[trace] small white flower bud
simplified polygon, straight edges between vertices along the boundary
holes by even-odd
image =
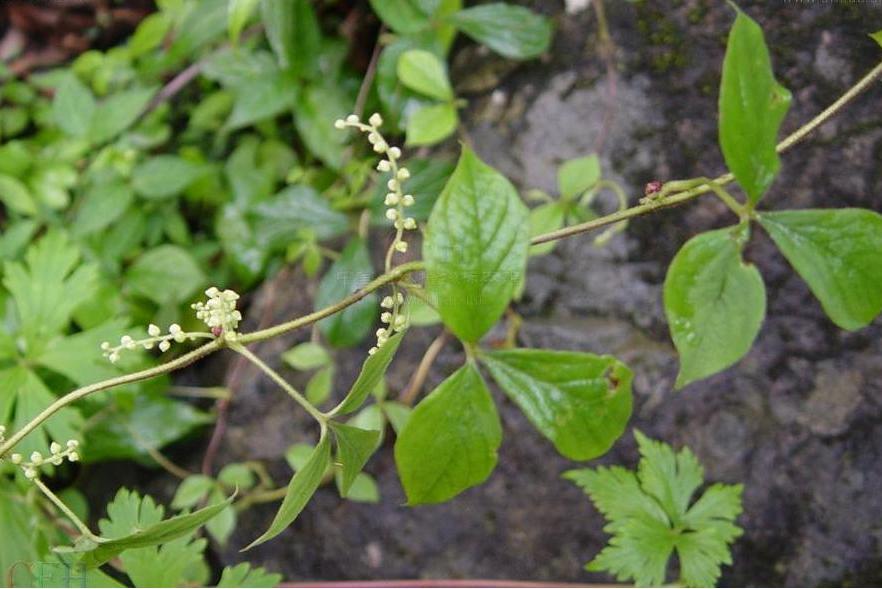
[[[120,340],[120,344],[127,349],[133,349],[136,347],[133,338],[127,335],[123,335]]]
[[[399,186],[399,184],[397,180],[393,178],[393,179],[388,180],[387,185],[387,186],[390,191],[394,191],[398,190]]]
[[[390,208],[389,210],[388,208],[385,215],[388,220],[393,220],[397,219],[398,215],[398,211],[396,209]]]
[[[119,356],[120,357],[118,352],[112,352],[108,357],[108,358],[111,363],[115,363],[119,360]]]
[[[182,332],[182,328],[177,324],[171,324],[169,327],[169,334],[173,336],[180,334]]]
[[[392,314],[387,311],[382,313],[380,318],[383,323],[390,323],[392,319]]]
[[[74,451],[75,452],[71,452],[68,454],[68,458],[70,462],[77,462],[79,459],[79,455],[78,453]]]
[[[374,144],[381,140],[381,139],[380,135],[374,132],[372,132],[368,134],[367,138],[370,144]]]
[[[378,350],[379,349],[375,346],[371,348],[370,348],[368,352],[368,355],[371,356],[375,354]]]
[[[384,337],[387,335],[387,330],[384,328],[379,328],[376,332],[376,336],[379,338]]]
[[[412,206],[414,203],[414,199],[413,195],[409,194],[405,194],[402,199],[402,204],[406,207]]]
[[[79,442],[75,439],[71,439],[66,442],[66,446],[70,449],[74,449],[78,447],[79,446]]]
[[[105,341],[101,343],[100,348],[101,350],[105,351],[109,351],[111,347],[110,343],[106,341]]]
[[[355,124],[359,123],[359,118],[356,114],[351,114],[346,117],[346,122],[350,124]]]
[[[408,230],[412,230],[416,228],[417,226],[415,219],[410,217],[405,219],[404,218],[403,227]]]
[[[57,466],[61,464],[63,461],[63,457],[60,455],[54,455],[49,459],[51,463],[52,464]]]
[[[21,463],[23,459],[22,455],[18,453],[13,453],[10,457],[11,462],[16,465],[21,464]]]
[[[58,443],[53,441],[50,445],[50,452],[53,454],[57,454],[62,451],[62,446]]]
[[[162,340],[158,345],[158,347],[161,352],[165,352],[169,350],[171,346],[170,342],[167,340]]]
[[[37,474],[36,470],[32,468],[28,467],[23,469],[24,475],[27,479],[32,480],[36,478]]]
[[[43,462],[43,458],[41,453],[37,451],[34,451],[30,456],[30,460],[34,465],[38,465],[42,463]]]
[[[142,343],[144,349],[146,350],[150,350],[154,347],[154,343],[150,341],[146,341]]]
[[[388,149],[388,154],[391,159],[397,159],[401,157],[401,150],[397,147],[392,147]]]
[[[383,141],[378,141],[378,142],[374,144],[374,151],[378,153],[383,153],[387,151],[388,147],[388,145]]]
[[[388,206],[394,206],[398,204],[399,200],[399,196],[394,192],[390,192],[385,196],[384,204]]]
[[[376,113],[375,113],[370,116],[369,121],[369,122],[372,126],[377,127],[381,126],[383,124],[383,120],[380,114]]]
[[[403,167],[398,170],[397,177],[400,180],[405,180],[409,178],[410,178],[410,173],[408,169]]]
[[[382,299],[381,303],[381,307],[386,308],[391,308],[394,306],[394,302],[392,297],[390,296],[386,296]]]
[[[346,125],[345,121],[342,119],[337,119],[334,124],[335,128],[340,129],[344,129]]]
[[[402,253],[406,252],[408,248],[408,246],[407,242],[403,241],[399,241],[395,243],[395,250]]]
[[[214,286],[213,286],[205,290],[205,295],[210,298],[213,298],[217,297],[220,292],[218,288]]]
[[[389,172],[391,169],[391,165],[389,161],[384,159],[385,160],[380,160],[380,161],[377,165],[377,170],[381,172]]]
[[[148,334],[152,337],[156,337],[160,335],[161,331],[159,327],[158,326],[154,324],[150,324],[147,330]]]

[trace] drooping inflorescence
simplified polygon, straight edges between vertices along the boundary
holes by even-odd
[[[400,148],[389,145],[379,129],[383,122],[382,118],[377,112],[369,117],[368,123],[363,123],[357,115],[352,114],[335,122],[335,128],[342,129],[352,127],[365,133],[375,152],[384,156],[377,164],[376,169],[380,172],[391,174],[386,184],[388,190],[383,203],[388,207],[385,216],[392,222],[396,232],[385,259],[385,272],[391,271],[392,259],[395,253],[405,253],[408,249],[408,244],[404,237],[404,231],[417,229],[416,219],[406,215],[406,209],[414,204],[414,195],[405,193],[403,183],[411,177],[408,168],[399,165],[402,154]],[[373,354],[396,332],[401,331],[407,327],[407,321],[402,312],[404,297],[397,285],[393,284],[393,294],[383,299],[381,306],[385,309],[381,315],[381,321],[388,325],[377,330],[377,345],[369,350],[369,354]]]
[[[21,467],[25,477],[30,480],[37,478],[41,467],[48,464],[59,466],[66,459],[71,462],[76,462],[80,459],[78,451],[79,445],[78,441],[71,439],[63,446],[57,442],[50,443],[50,456],[44,457],[41,452],[36,451],[32,452],[28,461],[19,453],[12,453],[9,458],[10,462]]]

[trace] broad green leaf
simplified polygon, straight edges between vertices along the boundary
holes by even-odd
[[[95,100],[88,88],[72,73],[67,73],[62,79],[56,90],[52,106],[53,117],[56,124],[68,134],[74,137],[83,138],[89,133],[96,107]]]
[[[404,52],[398,59],[397,70],[399,78],[404,85],[421,94],[444,101],[450,101],[453,97],[453,91],[449,81],[445,65],[436,55],[428,51],[416,49],[412,49]]]
[[[380,493],[379,488],[374,478],[367,474],[362,472],[357,475],[345,498],[349,500],[364,503],[379,503],[380,499]],[[338,482],[338,489],[340,479],[338,474],[337,480]]]
[[[120,375],[119,369],[104,358],[100,350],[101,343],[105,341],[119,341],[120,337],[127,332],[127,321],[117,319],[104,322],[94,327],[60,338],[52,339],[34,360],[42,366],[65,376],[73,382],[82,386]]]
[[[445,324],[453,333],[466,342],[476,342],[493,326],[505,310],[524,275],[529,243],[528,212],[511,183],[495,170],[484,163],[468,148],[464,148],[459,163],[438,200],[429,219],[423,249],[427,273],[427,289]]]
[[[368,283],[372,278],[374,273],[369,254],[363,239],[353,238],[321,280],[315,298],[315,309],[318,310],[336,303]],[[349,347],[357,344],[367,335],[374,323],[377,310],[377,302],[375,294],[371,293],[346,309],[319,322],[318,326],[331,345],[339,347]]]
[[[223,501],[188,514],[179,515],[144,527],[138,515],[142,509],[158,510],[160,518],[163,509],[154,507],[152,501],[147,504],[148,496],[142,501],[136,493],[121,489],[113,503],[108,505],[108,519],[98,523],[103,534],[112,538],[85,551],[82,556],[81,564],[89,569],[102,565],[125,551],[164,544],[191,533],[211,519],[232,503],[233,495]],[[127,529],[125,523],[119,520],[126,517],[130,523]],[[81,552],[82,548],[74,547],[73,552]]]
[[[576,197],[595,186],[600,179],[601,173],[600,163],[597,154],[565,161],[558,170],[558,186],[562,198],[567,199]]]
[[[343,415],[358,410],[367,398],[382,379],[397,350],[400,343],[406,332],[399,332],[392,337],[372,355],[368,356],[363,365],[358,377],[352,387],[343,400],[331,413],[335,415]]]
[[[241,490],[249,489],[255,485],[255,479],[253,471],[248,465],[240,463],[234,463],[226,465],[222,468],[218,475],[217,480],[224,485],[233,488],[237,487]]]
[[[317,59],[321,46],[321,33],[315,13],[309,0],[261,0],[262,18],[267,37],[282,69],[291,69],[296,75],[307,76],[314,74],[317,67]]]
[[[87,190],[81,202],[72,228],[75,235],[82,236],[102,230],[119,219],[134,200],[134,193],[131,187],[120,181],[111,181],[92,184]]]
[[[89,137],[93,143],[102,143],[108,141],[127,129],[137,121],[156,92],[156,88],[135,88],[111,95],[97,106],[89,131]]]
[[[329,420],[329,425],[335,436],[338,450],[337,461],[341,466],[340,492],[342,497],[347,497],[349,491],[356,478],[376,448],[381,432],[374,430],[366,430]]]
[[[287,492],[282,504],[273,521],[265,533],[244,549],[247,550],[265,542],[283,532],[298,516],[317,489],[325,472],[331,463],[329,439],[325,434],[310,455],[304,466],[295,473],[289,484]]]
[[[469,362],[444,381],[416,406],[396,441],[395,457],[398,470],[409,504],[439,503],[452,498],[466,489],[484,482],[489,476],[497,463],[497,451],[502,439],[502,431],[495,405],[485,384],[475,365]]]
[[[552,26],[547,18],[521,6],[501,2],[478,5],[449,15],[448,20],[461,31],[476,41],[486,45],[491,49],[504,56],[513,59],[530,59],[538,56],[547,50],[551,42]]]
[[[176,304],[187,301],[206,283],[207,279],[199,266],[188,251],[180,247],[172,245],[162,245],[141,255],[128,270],[126,277],[126,284],[132,291],[153,301],[160,305],[167,304]]]
[[[766,295],[763,280],[756,268],[742,260],[738,241],[745,238],[746,226],[705,232],[689,240],[677,254],[669,267],[664,286],[664,305],[674,344],[680,354],[680,368],[675,387],[681,388],[690,383],[721,371],[736,363],[749,351],[760,330],[766,312]]]
[[[272,72],[261,76],[252,78],[248,84],[236,89],[233,109],[225,125],[226,130],[233,130],[252,125],[258,122],[275,117],[291,108],[293,101],[295,88],[291,84],[291,79],[276,72]]]
[[[133,170],[132,183],[133,187],[138,194],[147,199],[166,199],[179,194],[206,172],[206,168],[200,164],[196,164],[174,155],[160,155],[151,158],[140,164]]]
[[[764,213],[760,216],[761,223],[799,274],[807,283],[831,320],[843,329],[856,330],[869,324],[882,310],[882,220],[882,216],[870,210],[850,208],[846,209],[785,211]]]
[[[245,562],[234,566],[225,567],[222,572],[221,578],[217,587],[230,589],[246,587],[255,588],[270,588],[277,587],[282,580],[282,576],[278,574],[269,573],[262,567],[252,567],[249,563]]]
[[[381,20],[397,33],[408,35],[422,30],[428,27],[429,23],[428,17],[419,0],[371,0],[370,3],[375,13],[379,16]]]
[[[443,103],[424,106],[409,115],[406,129],[408,146],[432,145],[450,136],[456,129],[458,118],[456,108],[451,103]]]
[[[182,509],[192,507],[198,503],[211,491],[215,488],[215,481],[206,475],[198,474],[193,474],[184,479],[178,487],[172,500],[171,506],[176,509]]]
[[[751,204],[756,204],[770,186],[778,172],[780,164],[776,149],[778,131],[791,103],[791,93],[776,81],[762,31],[756,22],[736,8],[737,16],[729,35],[723,66],[719,103],[719,141],[726,163],[747,195]]]
[[[166,12],[156,12],[145,17],[139,24],[135,31],[129,39],[127,45],[129,53],[132,58],[136,58],[149,52],[159,46],[164,39],[173,21]]]
[[[231,504],[222,510],[205,524],[205,528],[213,539],[221,546],[225,546],[237,523],[237,513],[235,508]],[[215,488],[209,495],[208,500],[208,504],[214,504],[224,499],[224,495],[220,489]]]
[[[412,408],[399,402],[393,401],[385,401],[381,403],[382,410],[397,435],[401,432],[409,419],[412,412]]]
[[[22,584],[9,583],[10,580],[18,581],[18,577],[13,577],[15,564],[24,562],[29,563],[38,560],[41,550],[38,546],[40,540],[34,532],[34,513],[29,509],[25,509],[21,507],[26,500],[15,486],[13,481],[5,476],[0,481],[0,529],[3,535],[4,541],[0,542],[0,568],[3,572],[2,583],[6,586],[26,586]],[[4,389],[5,383],[0,380],[0,390]],[[2,406],[2,393],[0,393],[0,406]],[[1,379],[4,373],[0,372]]]
[[[308,149],[328,166],[334,169],[339,169],[343,162],[343,147],[346,141],[346,134],[334,128],[333,121],[346,115],[351,104],[345,89],[335,84],[312,84],[298,92],[295,98],[295,111],[294,120],[297,130]]]
[[[422,158],[408,158],[407,167],[411,175],[404,185],[406,191],[414,196],[415,201],[412,207],[408,207],[408,215],[419,221],[426,221],[429,216],[434,205],[441,193],[454,168],[454,163],[438,157],[430,159]],[[384,203],[386,188],[386,182],[392,175],[383,175],[383,181],[379,182],[373,197],[371,205],[372,211],[372,222],[388,227],[388,221],[385,217],[385,213],[388,207]]]
[[[259,0],[228,0],[228,32],[230,39],[234,44],[238,43],[239,38],[242,31],[254,12],[258,4]]]
[[[632,403],[631,388],[632,373],[626,366],[611,356],[599,356],[587,353],[543,350],[518,349],[513,350],[488,352],[479,356],[504,392],[519,406],[534,426],[550,440],[561,454],[573,460],[589,460],[604,454],[623,433],[631,414]]]
[[[288,187],[269,199],[256,206],[250,214],[255,229],[270,247],[279,248],[287,246],[292,240],[292,236],[303,230],[312,230],[318,239],[323,240],[338,236],[349,228],[347,216],[332,209],[329,201],[308,185],[295,185]]]
[[[325,366],[331,362],[331,357],[327,350],[319,344],[312,342],[307,342],[299,344],[282,354],[282,360],[290,366],[298,370],[304,371],[311,370]]]
[[[16,178],[4,174],[0,174],[0,201],[10,210],[25,215],[31,216],[37,214],[37,206],[27,186]]]
[[[532,238],[542,234],[557,230],[563,226],[565,218],[565,207],[562,203],[556,202],[548,202],[530,210],[529,216],[530,230],[530,237]],[[531,256],[545,255],[551,252],[556,245],[555,241],[548,242],[531,246],[529,252]]]
[[[319,370],[311,377],[306,386],[305,393],[307,399],[313,406],[318,406],[324,403],[329,398],[332,389],[334,373],[334,367],[332,364],[324,367]]]

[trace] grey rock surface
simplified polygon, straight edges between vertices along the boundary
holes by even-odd
[[[740,522],[746,533],[735,545],[735,566],[724,569],[724,585],[879,585],[882,574],[882,322],[853,334],[836,329],[766,236],[757,231],[748,250],[768,284],[769,316],[751,353],[734,368],[675,393],[671,390],[678,362],[667,335],[660,290],[671,258],[691,235],[732,222],[726,208],[711,197],[638,220],[602,250],[587,235],[560,242],[551,254],[531,263],[525,294],[517,309],[525,318],[520,344],[616,354],[635,370],[633,426],[675,445],[689,444],[705,465],[708,479],[745,484],[745,511]],[[545,62],[529,62],[500,76],[494,68],[492,87],[484,89],[475,72],[454,73],[471,92],[466,120],[476,151],[523,189],[555,190],[555,170],[563,160],[589,153],[602,143],[603,172],[639,196],[646,181],[718,174],[725,168],[716,143],[716,91],[731,11],[722,1],[607,2],[610,32],[618,47],[615,98],[596,48],[596,23],[590,9],[568,17],[558,2],[533,2],[535,8],[557,18],[556,46]],[[559,457],[509,401],[495,391],[505,430],[499,465],[487,483],[444,505],[408,509],[395,474],[390,439],[366,469],[379,480],[383,499],[377,506],[341,501],[332,488],[323,488],[296,523],[275,541],[254,549],[247,557],[283,574],[289,579],[512,578],[542,581],[610,582],[581,568],[604,545],[603,520],[580,491],[559,476],[576,465]],[[824,108],[880,58],[880,50],[865,34],[882,28],[882,9],[871,3],[742,2],[766,32],[778,78],[794,93],[793,107],[784,125],[788,133]],[[784,157],[782,172],[764,202],[768,208],[864,206],[882,211],[882,85],[876,84],[842,114]],[[288,445],[315,435],[295,405],[269,383],[247,368],[238,382],[222,459],[264,458],[273,460],[279,481],[291,474],[279,459]],[[286,274],[256,296],[250,317],[271,299],[279,320],[310,311],[311,285],[301,276]],[[402,389],[437,328],[413,330],[388,376],[392,394]],[[250,511],[220,559],[228,563],[242,560],[236,549],[256,537],[271,520],[275,505]],[[459,348],[451,343],[431,371],[428,384],[434,386],[463,360]],[[628,433],[600,463],[634,465],[637,451]],[[355,378],[364,351],[339,353],[341,386]],[[267,359],[310,336],[305,331],[257,350]]]

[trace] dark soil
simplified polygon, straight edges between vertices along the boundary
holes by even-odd
[[[525,317],[520,344],[616,354],[634,368],[636,405],[631,425],[674,445],[690,445],[705,465],[710,480],[745,484],[744,536],[735,544],[735,566],[725,568],[723,585],[879,585],[882,578],[882,321],[854,334],[836,329],[766,236],[757,231],[748,250],[768,284],[769,316],[752,352],[734,368],[678,393],[671,392],[678,361],[669,341],[661,303],[661,287],[670,258],[691,235],[732,222],[726,208],[710,196],[682,208],[639,219],[601,250],[585,235],[561,242],[552,254],[532,262],[525,295],[517,310]],[[647,181],[720,174],[724,166],[716,142],[716,96],[726,33],[734,15],[724,3],[695,0],[629,3],[613,0],[606,3],[618,70],[612,124],[604,131],[611,88],[597,46],[597,24],[591,8],[569,17],[558,2],[533,3],[558,21],[554,49],[546,62],[527,62],[513,71],[463,42],[459,63],[482,64],[480,71],[454,71],[469,100],[468,131],[478,153],[524,188],[553,189],[557,164],[603,145],[604,172],[638,196]],[[575,465],[561,458],[502,395],[496,394],[506,432],[498,467],[487,483],[442,506],[407,508],[394,469],[390,438],[366,468],[380,483],[383,500],[377,506],[341,501],[332,488],[322,488],[299,519],[281,537],[244,555],[293,581],[392,578],[511,578],[552,581],[606,582],[610,579],[581,568],[604,545],[603,521],[583,494],[559,475]],[[784,132],[790,132],[832,102],[882,56],[867,34],[882,28],[882,6],[873,2],[743,2],[765,30],[778,77],[795,95]],[[882,85],[877,83],[842,114],[783,157],[783,171],[764,203],[769,209],[859,206],[882,210]],[[312,439],[314,433],[293,402],[247,367],[238,379],[220,460],[272,459],[279,481],[291,475],[280,458],[291,443]],[[288,272],[258,292],[249,315],[288,318],[310,311],[314,283]],[[437,329],[412,330],[388,377],[393,396],[402,389]],[[243,560],[238,550],[265,529],[277,506],[268,504],[247,513],[221,559],[230,563]],[[463,360],[460,349],[451,343],[432,370],[428,385],[435,385]],[[635,445],[629,433],[598,463],[635,464]],[[364,349],[339,354],[341,385],[355,377]],[[267,359],[310,336],[304,332],[257,349]]]

